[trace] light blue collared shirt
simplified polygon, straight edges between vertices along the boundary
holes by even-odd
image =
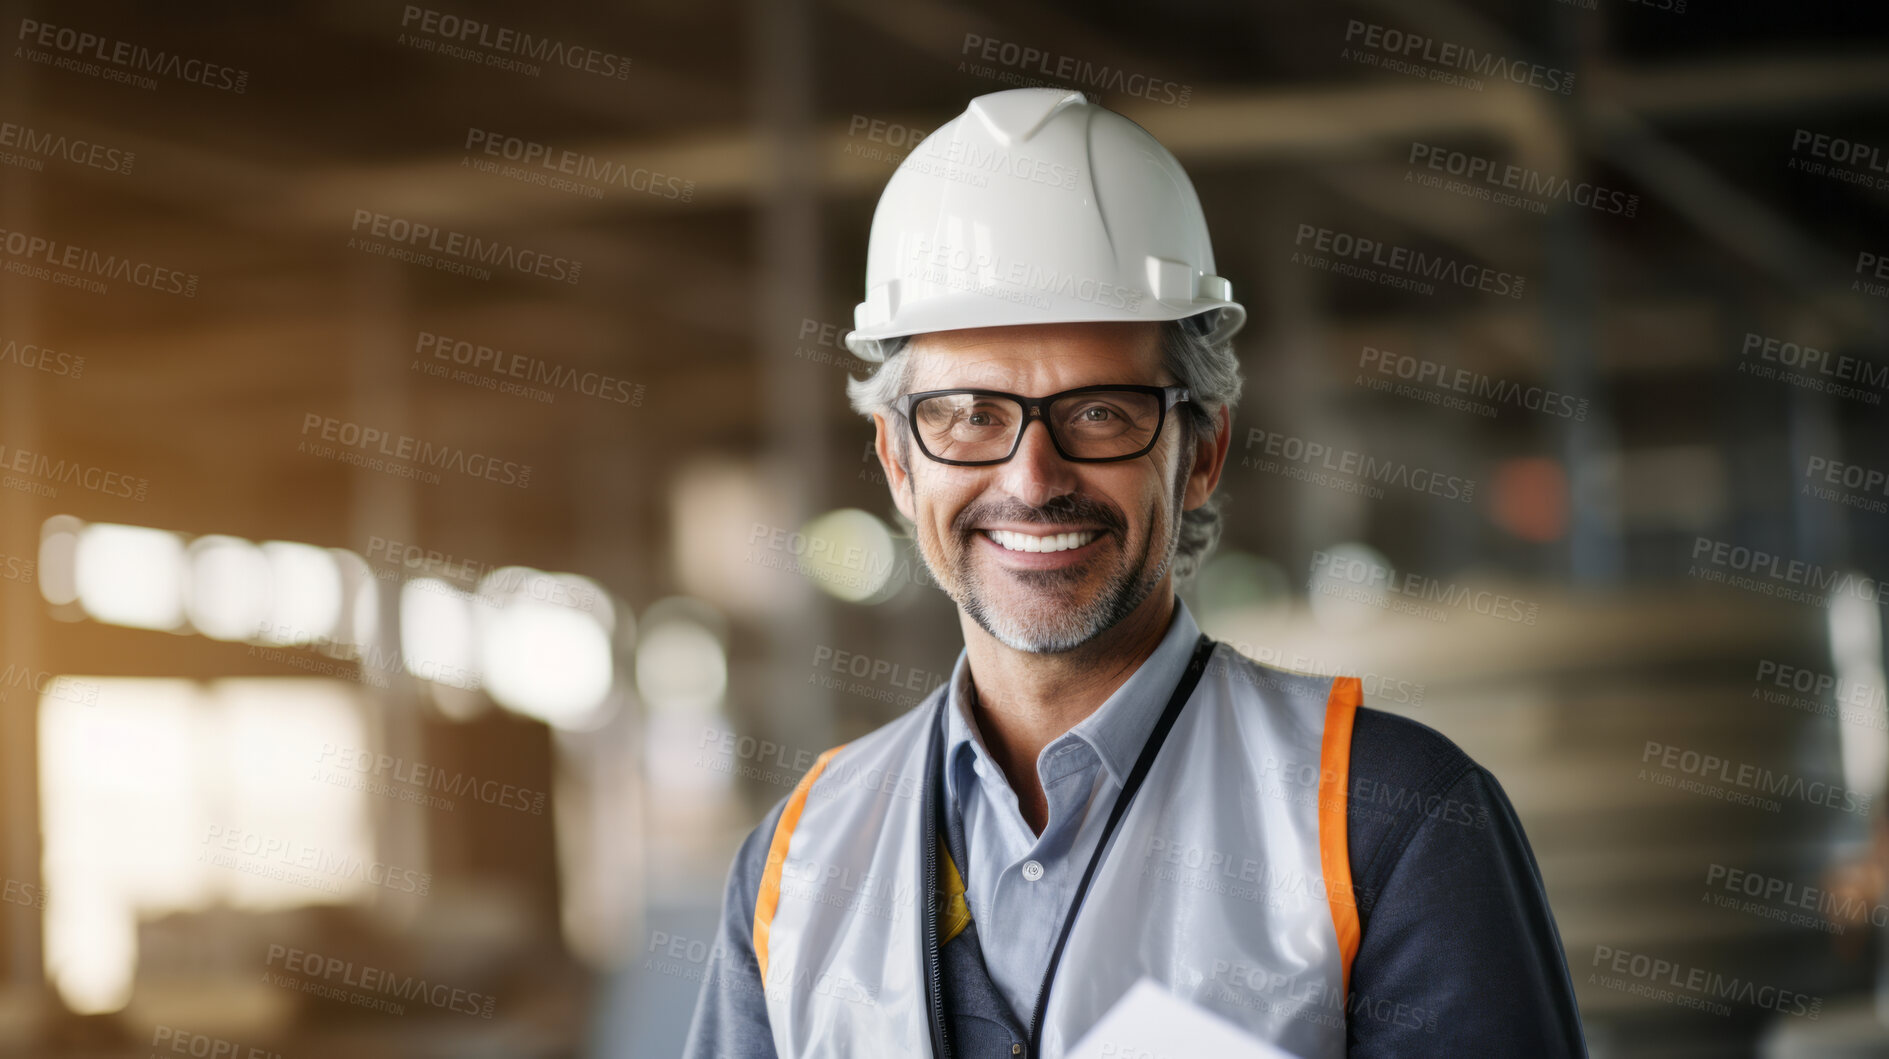
[[[1017,795],[984,744],[969,706],[971,683],[967,651],[961,651],[951,675],[945,734],[945,793],[961,815],[969,865],[959,865],[966,883],[966,897],[990,976],[1020,1022],[1027,1026],[1061,925],[1117,797],[1171,693],[1184,674],[1200,632],[1185,603],[1177,597],[1171,625],[1152,655],[1096,711],[1043,748],[1035,765],[1049,805],[1043,834],[1034,835],[1021,813]]]

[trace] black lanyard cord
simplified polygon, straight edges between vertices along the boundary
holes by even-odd
[[[1166,738],[1203,674],[1216,642],[1201,633],[1186,670],[1160,715],[1115,801],[1066,914],[1035,1001],[1028,1033],[1028,1057],[1039,1052],[1042,1025],[1052,984],[1076,918],[1113,835],[1154,762]],[[933,1049],[937,1059],[951,1059],[945,1024],[937,933],[937,837],[942,804],[942,724],[934,724],[928,752],[925,817],[923,841],[926,890],[922,913]],[[940,709],[949,708],[949,693],[941,698]]]

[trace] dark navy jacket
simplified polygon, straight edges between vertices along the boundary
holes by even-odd
[[[1584,1040],[1561,942],[1522,826],[1497,781],[1445,737],[1422,723],[1363,707],[1354,720],[1347,811],[1348,846],[1362,932],[1346,1006],[1350,1057],[1585,1057]],[[784,797],[743,842],[729,874],[721,922],[685,1051],[685,1059],[774,1059],[773,1047],[752,940],[754,908],[767,853]],[[951,1040],[959,1059],[1008,1058],[1027,1035],[985,973],[975,921],[941,950]],[[952,858],[963,865],[966,855],[954,813],[948,813]]]

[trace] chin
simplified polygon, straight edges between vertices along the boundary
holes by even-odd
[[[1056,654],[1076,649],[1106,630],[1099,622],[1083,613],[1082,609],[1052,604],[1041,608],[1010,606],[999,603],[993,607],[969,609],[971,616],[990,636],[1014,650],[1035,654]]]
[[[1028,639],[1016,637],[1002,630],[988,630],[993,636],[1006,646],[1016,651],[1033,654],[1061,654],[1078,648],[1094,637],[1093,633],[1076,640],[1066,639],[1059,636],[1045,636],[1040,633]]]

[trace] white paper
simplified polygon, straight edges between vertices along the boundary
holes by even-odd
[[[1143,977],[1067,1054],[1067,1059],[1292,1059],[1290,1054],[1245,1032],[1233,1023],[1190,1002],[1174,996],[1150,978]]]

